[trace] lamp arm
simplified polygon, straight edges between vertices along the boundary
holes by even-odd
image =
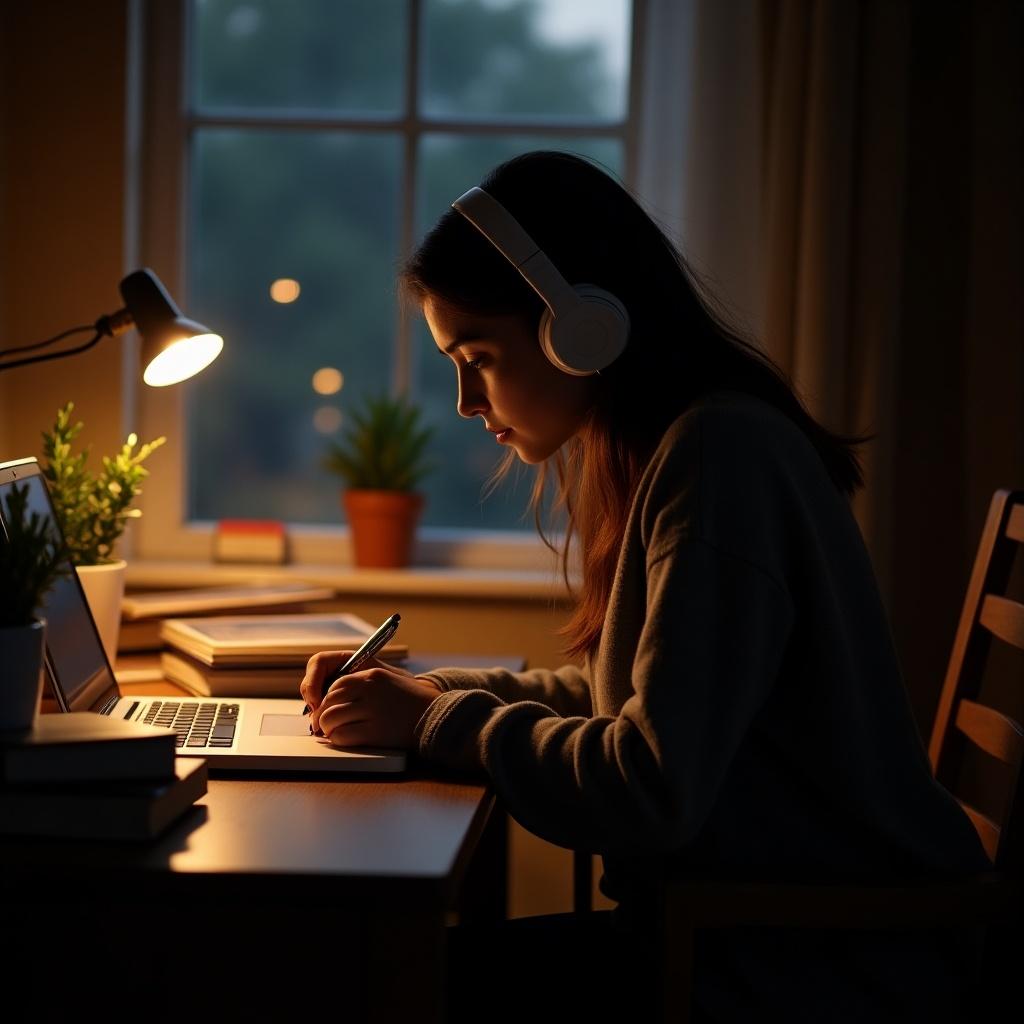
[[[19,352],[30,351],[48,346],[72,334],[93,329],[96,333],[91,340],[79,346],[51,353],[21,358],[17,360],[0,362],[0,371],[80,353],[94,346],[105,336],[115,337],[125,333],[135,322],[127,309],[122,309],[112,314],[101,316],[94,325],[89,325],[72,328],[46,341],[0,351],[0,357]]]
[[[6,357],[20,352],[24,352],[34,350],[48,346],[73,334],[96,329],[95,325],[83,325],[71,328],[47,340],[27,345],[0,350],[0,357]]]
[[[0,362],[0,371],[11,369],[22,366],[60,358],[84,351],[94,346],[105,336],[105,332],[97,331],[93,338],[84,344],[76,347],[55,352],[32,356],[8,362]]]

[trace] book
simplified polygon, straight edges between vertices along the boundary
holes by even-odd
[[[129,621],[122,619],[118,638],[118,654],[138,653],[159,650],[162,646],[160,635],[162,620],[158,618]]]
[[[281,564],[287,561],[288,553],[287,536],[283,522],[274,520],[222,519],[215,524],[213,558],[219,562],[239,562]]]
[[[306,604],[334,598],[333,588],[286,582],[277,584],[202,587],[195,589],[137,593],[125,596],[122,602],[122,614],[118,645],[119,652],[126,653],[158,650],[164,645],[160,635],[163,618],[244,612],[257,607],[261,613],[294,613],[307,610]]]
[[[221,586],[153,592],[145,592],[127,595],[122,599],[122,624],[136,620],[148,620],[176,616],[236,612],[258,607],[264,610],[332,598],[335,594],[333,588],[286,582],[276,584],[260,585]]]
[[[171,647],[211,667],[302,667],[314,653],[327,650],[355,650],[375,632],[375,628],[361,618],[349,613],[308,613],[289,615],[216,616],[196,618],[171,618],[164,621],[161,631],[162,640]],[[391,661],[401,660],[408,656],[407,645],[392,642],[385,646],[378,657]]]
[[[0,787],[0,834],[107,840],[143,840],[155,838],[207,792],[208,770],[203,759],[178,758],[168,778],[160,780],[123,780],[89,784]]]
[[[38,714],[34,729],[24,736],[0,743],[0,783],[7,785],[38,783],[94,782],[108,780],[171,778],[175,764],[176,736],[172,729],[100,715],[92,712]]]
[[[202,697],[299,697],[299,684],[304,675],[304,666],[266,667],[211,667],[181,652],[163,651],[160,660],[161,673],[167,679]]]

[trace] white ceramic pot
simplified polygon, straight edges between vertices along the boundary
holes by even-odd
[[[39,712],[43,683],[45,620],[38,620],[28,625],[0,628],[0,734],[21,734],[32,729]]]
[[[97,628],[108,661],[113,665],[116,659],[121,617],[121,607],[125,587],[126,561],[120,560],[112,563],[87,566],[78,566],[76,570]]]

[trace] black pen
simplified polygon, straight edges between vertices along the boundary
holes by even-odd
[[[348,659],[341,667],[325,678],[321,698],[321,702],[334,681],[355,670],[372,657],[386,645],[394,635],[398,628],[401,618],[400,614],[396,613],[388,618]],[[309,714],[311,710],[307,704],[303,710],[303,715]]]

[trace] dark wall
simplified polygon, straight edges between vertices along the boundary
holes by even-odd
[[[125,129],[127,0],[48,0],[44,2],[0,4],[0,58],[0,125],[4,157],[0,164],[0,268],[3,280],[0,310],[0,349],[37,342],[76,325],[88,324],[121,306],[117,285],[125,271]],[[71,399],[87,427],[82,439],[107,452],[123,441],[121,344],[107,341],[78,356],[0,373],[0,459],[39,455],[41,429],[51,425],[57,408]]]
[[[1024,279],[1024,145],[1024,92],[1022,88],[1024,4],[981,1],[974,4],[916,3],[912,7],[907,123],[901,347],[896,369],[896,460],[893,477],[891,616],[915,710],[925,734],[930,726],[989,498],[998,486],[1024,486],[1024,330],[1021,290]]]

